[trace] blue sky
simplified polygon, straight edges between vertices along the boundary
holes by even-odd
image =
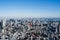
[[[0,17],[60,17],[60,0],[0,0]]]

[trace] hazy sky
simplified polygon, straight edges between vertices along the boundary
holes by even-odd
[[[60,0],[0,0],[0,17],[60,17]]]

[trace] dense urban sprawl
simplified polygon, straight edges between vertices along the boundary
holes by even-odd
[[[0,40],[60,40],[60,18],[23,18],[17,19],[11,18],[13,19],[7,19],[3,20],[5,19],[0,19]]]

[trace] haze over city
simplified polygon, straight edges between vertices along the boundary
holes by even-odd
[[[0,0],[0,40],[60,40],[60,0]]]

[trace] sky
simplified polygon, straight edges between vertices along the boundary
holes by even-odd
[[[60,17],[60,0],[0,0],[0,17]]]

